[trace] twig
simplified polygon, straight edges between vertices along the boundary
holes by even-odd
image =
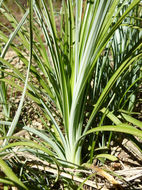
[[[130,175],[132,175],[130,176],[135,175],[139,173],[142,173],[142,167],[136,167],[128,169],[127,169],[115,171],[115,173],[117,173],[119,175],[126,176]]]
[[[97,186],[96,183],[90,180],[85,181],[85,183],[84,180],[86,179],[84,178],[80,178],[74,175],[68,174],[70,173],[60,172],[60,176],[70,179],[71,179],[77,182],[83,183],[86,185],[90,186],[91,187],[98,188],[98,186],[103,186],[103,184],[97,183]],[[46,166],[46,167],[38,165],[35,165],[31,166],[31,168],[35,168],[49,172],[54,174],[58,175],[58,173],[57,169],[54,169],[50,167]]]
[[[139,178],[142,178],[142,172],[136,175],[125,179],[128,183],[129,182]]]

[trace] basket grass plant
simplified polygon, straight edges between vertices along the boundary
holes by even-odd
[[[76,0],[62,0],[60,12],[55,12],[52,0],[47,1],[43,0],[37,1],[31,0],[27,10],[17,2],[24,14],[19,24],[14,16],[8,11],[4,3],[1,4],[1,11],[10,22],[14,29],[9,38],[2,32],[0,38],[5,44],[2,50],[0,59],[1,75],[1,83],[0,98],[3,103],[3,109],[8,110],[6,102],[7,84],[12,86],[22,93],[21,100],[13,121],[5,124],[9,126],[1,151],[3,153],[8,150],[16,146],[25,146],[24,150],[37,155],[37,149],[39,152],[39,157],[53,162],[71,167],[79,166],[83,164],[83,160],[92,164],[94,157],[94,150],[98,137],[102,136],[106,138],[102,146],[107,146],[111,140],[112,133],[104,133],[104,131],[127,133],[142,138],[141,122],[133,118],[132,112],[135,105],[136,93],[142,77],[140,74],[142,53],[141,50],[142,45],[141,30],[140,31],[141,24],[139,4],[139,0],[124,1],[116,0],[107,0],[103,1],[97,0],[90,1]],[[43,116],[50,121],[51,125],[49,127],[44,120],[45,130],[40,130],[25,126],[22,128],[33,134],[30,141],[23,139],[13,143],[9,141],[16,128],[23,105],[25,95],[35,102],[36,102],[43,112]],[[27,69],[27,74],[26,76],[10,63],[4,59],[9,47],[13,49],[19,58],[25,65]],[[12,80],[8,80],[6,76],[10,76],[24,84],[24,88]],[[99,156],[108,158],[114,160],[113,156],[105,154]],[[17,38],[19,44],[14,44],[12,40]],[[83,154],[87,148],[89,156]],[[22,51],[29,53],[29,59]],[[57,25],[57,19],[60,24],[60,29]],[[12,70],[12,72],[7,72],[7,68]]]

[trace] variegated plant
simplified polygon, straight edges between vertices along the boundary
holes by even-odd
[[[40,106],[47,118],[51,121],[52,125],[48,128],[46,133],[29,127],[24,127],[27,131],[31,132],[42,139],[45,144],[37,147],[39,149],[46,154],[61,160],[70,162],[78,165],[82,164],[82,158],[81,154],[83,148],[86,144],[85,138],[87,134],[100,131],[113,131],[122,132],[138,136],[142,139],[142,131],[128,124],[121,123],[118,119],[113,116],[110,117],[114,125],[102,125],[102,118],[98,117],[99,112],[107,113],[101,109],[107,107],[111,104],[111,96],[114,86],[116,88],[122,75],[126,73],[130,67],[138,63],[142,57],[142,53],[140,50],[142,46],[142,38],[139,39],[129,50],[120,61],[117,68],[112,71],[110,76],[107,77],[107,84],[98,86],[100,79],[93,78],[98,75],[97,70],[97,66],[102,67],[101,62],[98,63],[104,52],[113,44],[109,41],[114,39],[116,34],[115,31],[119,28],[123,21],[130,12],[141,1],[137,0],[129,1],[129,6],[126,5],[128,1],[124,1],[120,4],[120,0],[70,0],[62,0],[60,13],[55,13],[53,7],[52,0],[47,1],[43,0],[37,1],[31,0],[32,4],[29,9],[33,9],[34,15],[30,21],[30,31],[34,33],[35,39],[29,38],[29,34],[26,32],[24,23],[28,14],[28,9],[25,13],[19,24],[12,16],[12,24],[15,29],[11,36],[18,34],[18,40],[22,43],[24,48],[29,52],[29,44],[33,44],[30,47],[31,58],[33,54],[33,65],[27,59],[17,47],[3,35],[1,37],[6,44],[5,48],[10,45],[26,66],[30,66],[31,77],[37,78],[38,86],[31,82],[28,83],[23,74],[17,69],[1,57],[0,62],[7,67],[13,69],[12,76],[21,80],[25,85],[25,89],[27,88],[27,95]],[[94,83],[97,87],[97,89],[101,89],[93,101],[92,107],[89,111],[89,116],[86,116],[87,105],[90,98],[90,83],[95,88]],[[7,137],[12,135],[17,123],[24,98],[25,92],[24,90],[19,110],[14,119],[9,129]],[[3,151],[10,147],[18,145],[29,146],[35,149],[36,148],[35,142],[19,142],[7,145],[9,141],[5,139]],[[3,77],[1,81],[17,87],[17,90],[23,91],[21,87]],[[56,28],[56,19],[60,24],[60,28]],[[121,12],[125,5],[125,12]],[[43,39],[41,39],[41,31],[43,34]],[[113,55],[108,55],[109,59]],[[115,62],[112,62],[113,66],[115,66]]]

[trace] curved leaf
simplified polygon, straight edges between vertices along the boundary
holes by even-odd
[[[142,131],[137,129],[136,128],[131,126],[132,125],[125,124],[121,124],[119,125],[113,126],[111,125],[98,127],[88,130],[82,137],[87,135],[91,133],[93,133],[99,131],[111,131],[124,133],[131,134],[135,136],[137,136],[141,138],[142,138]]]
[[[54,156],[55,156],[53,152],[51,151],[46,147],[40,145],[34,142],[14,142],[16,143],[11,143],[7,145],[0,150],[0,152],[4,152],[3,151],[16,146],[24,146],[31,147],[35,149],[38,149],[46,153],[54,158]]]

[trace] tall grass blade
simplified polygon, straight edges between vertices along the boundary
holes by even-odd
[[[32,26],[33,9],[33,2],[34,1],[30,0],[30,7],[29,11],[30,21],[30,48],[29,46],[30,52],[29,59],[29,63],[27,71],[27,74],[24,87],[21,99],[17,110],[14,118],[10,127],[8,131],[7,136],[12,136],[13,133],[15,129],[21,113],[22,107],[23,105],[26,92],[28,81],[30,71],[30,67],[32,62],[32,49],[33,43],[32,43],[33,41]],[[5,139],[3,143],[3,146],[6,146],[8,143],[8,139]],[[24,19],[21,20],[24,21],[27,16],[27,12],[26,15],[25,14]],[[18,31],[21,26],[22,25],[20,25],[18,29]],[[22,21],[21,23],[23,23]]]

